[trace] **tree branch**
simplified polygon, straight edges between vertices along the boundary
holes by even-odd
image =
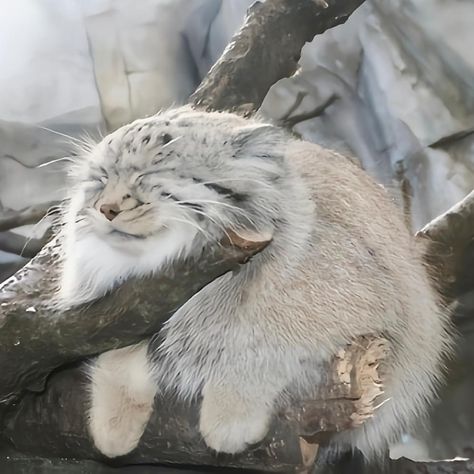
[[[425,258],[432,269],[441,292],[449,302],[456,296],[460,278],[464,272],[465,256],[474,239],[474,190],[466,196],[466,197],[443,214],[434,219],[415,234],[426,243]]]
[[[199,411],[199,400],[189,405],[180,404],[168,398],[158,399],[151,419],[137,449],[114,464],[147,464],[179,462],[183,464],[235,467],[264,470],[270,472],[301,472],[311,467],[317,452],[317,444],[334,433],[357,426],[373,414],[374,407],[383,393],[380,383],[388,342],[382,339],[362,336],[352,345],[342,350],[327,367],[328,379],[322,384],[316,400],[303,401],[278,413],[265,440],[241,454],[232,456],[217,455],[206,447],[198,430],[197,415]],[[29,394],[22,398],[14,409],[4,414],[4,435],[17,449],[50,457],[73,457],[81,459],[104,459],[92,446],[86,427],[87,396],[85,375],[78,369],[63,371],[53,375],[45,392],[41,394]]]
[[[295,103],[285,115],[279,121],[279,125],[290,129],[299,123],[318,117],[331,105],[339,98],[333,94],[327,98],[328,99],[321,104],[316,107],[312,110],[307,112],[302,112],[298,114],[291,115],[297,108],[296,104],[301,103],[302,99],[299,99],[303,96],[299,94],[296,99]]]
[[[281,79],[290,76],[296,71],[302,47],[317,35],[332,27],[343,23],[365,0],[268,0],[264,2],[256,2],[249,10],[244,25],[233,38],[220,58],[191,97],[191,101],[195,106],[215,110],[232,110],[246,115],[252,113],[258,109],[271,86]]]
[[[38,239],[34,238],[30,238],[13,232],[0,232],[0,250],[6,252],[27,258],[33,258],[41,250],[51,237],[50,232],[46,232],[44,236]]]
[[[42,252],[21,270],[0,286],[0,400],[5,402],[17,397],[25,388],[41,386],[45,377],[59,366],[111,349],[136,343],[158,332],[165,321],[182,305],[205,285],[228,271],[238,269],[239,265],[266,246],[269,242],[260,242],[238,247],[229,243],[209,249],[201,258],[178,262],[174,268],[166,270],[154,278],[127,281],[114,292],[94,302],[59,313],[50,303],[57,286],[57,266],[60,260],[61,244],[56,240],[44,248]]]
[[[56,201],[52,201],[31,206],[18,211],[10,210],[0,209],[0,232],[7,231],[22,226],[37,223],[46,215],[51,208],[53,208],[60,203]]]

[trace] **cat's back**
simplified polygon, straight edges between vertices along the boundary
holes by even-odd
[[[359,334],[392,327],[396,329],[400,324],[411,326],[418,320],[425,330],[430,318],[426,313],[434,308],[436,298],[421,260],[419,249],[405,224],[402,214],[386,190],[374,182],[368,174],[348,158],[310,143],[294,142],[288,148],[288,161],[302,180],[314,204],[313,227],[306,258],[290,284],[296,288],[306,287],[305,293],[313,295],[311,305],[315,319],[337,325],[337,330],[343,337],[353,333],[356,326]]]
[[[386,241],[387,232],[391,233],[396,242],[400,245],[408,243],[412,240],[400,210],[394,202],[388,191],[378,184],[352,159],[312,143],[296,141],[288,148],[288,160],[296,169],[310,191],[312,200],[315,201],[317,218],[340,228],[344,227],[347,231],[358,229],[364,233],[364,229],[374,237],[379,234],[382,240]]]

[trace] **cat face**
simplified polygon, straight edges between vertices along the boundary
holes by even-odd
[[[246,231],[270,233],[279,213],[279,201],[284,198],[284,179],[286,167],[282,152],[285,137],[279,130],[269,125],[248,121],[231,114],[195,112],[189,109],[177,109],[127,125],[108,136],[86,153],[86,157],[79,162],[73,173],[74,188],[70,208],[78,228],[123,241],[147,239],[180,227],[189,233],[190,238],[198,236],[207,240],[219,239],[230,229],[238,233]]]

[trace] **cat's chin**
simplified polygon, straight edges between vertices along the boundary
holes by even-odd
[[[105,240],[118,241],[142,241],[147,238],[160,235],[165,229],[165,227],[144,230],[142,229],[134,229],[132,226],[128,228],[124,226],[115,225],[111,222],[99,220],[100,219],[90,219],[87,227],[82,228],[92,233]]]
[[[137,240],[135,239],[141,240],[146,239],[150,235],[136,234],[122,230],[117,229],[113,229],[107,233],[107,236],[110,236],[110,238],[127,239],[128,239]]]

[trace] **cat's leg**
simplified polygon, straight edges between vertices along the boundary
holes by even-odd
[[[91,368],[90,375],[91,381],[90,388],[89,431],[98,450],[108,457],[114,457],[126,454],[136,447],[144,431],[152,411],[156,390],[156,386],[152,379],[147,356],[147,342],[137,345],[107,352],[99,356]]]
[[[278,394],[277,391],[269,390],[269,387],[261,384],[249,384],[227,383],[223,380],[215,383],[210,382],[206,383],[202,393],[203,397],[200,414],[200,431],[207,445],[216,451],[234,454],[245,450],[248,445],[254,444],[263,439],[268,430],[274,410],[274,402]]]

